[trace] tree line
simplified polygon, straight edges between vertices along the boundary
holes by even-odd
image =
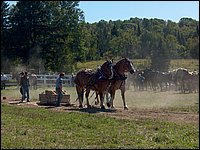
[[[199,59],[199,22],[191,18],[181,18],[178,23],[168,20],[166,21],[161,19],[133,18],[126,20],[107,21],[103,20],[93,23],[86,23],[84,17],[84,13],[79,6],[79,1],[19,1],[14,5],[10,6],[6,1],[1,1],[1,69],[5,71],[10,71],[12,67],[19,64],[23,64],[30,68],[38,69],[49,72],[50,71],[54,72],[63,71],[70,73],[76,71],[76,66],[77,62],[82,62],[102,59],[106,57],[112,58],[127,57],[131,59],[151,59],[151,67],[154,69],[163,71],[168,69],[170,59],[189,58]]]

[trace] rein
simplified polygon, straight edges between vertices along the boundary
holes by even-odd
[[[97,70],[97,74],[100,73],[101,75],[99,78],[103,77],[104,78],[107,80],[108,78],[109,80],[113,78],[113,73],[114,75],[113,70],[113,66],[111,66],[110,72],[111,70],[111,75],[106,77],[102,71],[103,70],[99,69]]]

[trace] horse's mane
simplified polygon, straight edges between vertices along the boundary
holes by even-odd
[[[131,59],[124,57],[126,58],[121,58],[115,65],[115,66],[125,60],[131,61],[129,60]]]
[[[87,68],[86,67],[85,71],[92,72],[95,70]]]
[[[123,58],[122,58],[117,62],[120,62],[126,60],[130,61],[130,59],[125,57]]]

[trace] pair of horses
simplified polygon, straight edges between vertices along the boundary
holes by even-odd
[[[83,70],[78,72],[74,80],[74,82],[76,85],[76,90],[78,95],[79,103],[79,108],[83,108],[83,96],[86,91],[85,95],[87,102],[87,107],[90,108],[91,106],[89,103],[89,99],[88,99],[90,91],[92,90],[96,91],[97,96],[97,98],[99,94],[100,100],[100,105],[101,109],[105,109],[104,102],[104,96],[106,92],[111,94],[111,98],[109,103],[112,109],[113,108],[114,108],[113,102],[115,95],[116,90],[119,89],[121,90],[121,94],[124,106],[124,109],[128,109],[128,108],[125,101],[125,80],[126,78],[125,73],[128,72],[133,73],[135,72],[135,68],[134,68],[132,63],[129,59],[125,58],[123,58],[114,65],[112,61],[111,60],[107,60],[97,71],[93,72],[94,71]]]

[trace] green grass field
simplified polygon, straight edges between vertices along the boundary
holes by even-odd
[[[25,148],[36,148],[41,149],[56,148],[54,149],[61,148],[67,149],[74,148],[80,149],[93,148],[153,148],[184,148],[199,148],[199,130],[197,125],[189,124],[180,124],[172,122],[165,122],[157,120],[139,120],[135,121],[115,119],[110,117],[100,116],[93,114],[69,112],[59,112],[38,108],[26,108],[14,106],[10,106],[2,104],[1,106],[2,110],[1,127],[1,148],[6,149],[10,149],[14,148],[18,149]]]
[[[14,105],[1,104],[1,147],[6,149],[9,148],[42,148],[46,149],[51,148],[65,148],[63,149],[74,148],[80,149],[83,148],[118,148],[180,148],[199,148],[199,124],[187,123],[181,122],[165,121],[158,119],[139,119],[135,120],[123,119],[117,119],[107,116],[89,113],[80,112],[56,111],[54,109],[34,108],[27,108]],[[131,89],[126,91],[126,100],[129,108],[148,108],[163,109],[177,112],[192,112],[198,115],[199,111],[199,98],[197,93],[187,94],[180,94],[174,91],[162,92],[145,91],[141,92],[135,92]],[[19,92],[14,86],[9,89],[1,91],[2,96],[17,98],[21,98]],[[38,101],[38,94],[47,89],[50,90],[54,90],[53,86],[52,88],[41,88],[37,90],[30,90],[31,101]],[[75,100],[77,96],[74,87],[65,87],[64,89],[71,95],[71,103],[79,104]],[[122,108],[122,102],[119,89],[116,94],[116,98],[114,102],[116,109]],[[94,106],[94,96],[89,100]]]

